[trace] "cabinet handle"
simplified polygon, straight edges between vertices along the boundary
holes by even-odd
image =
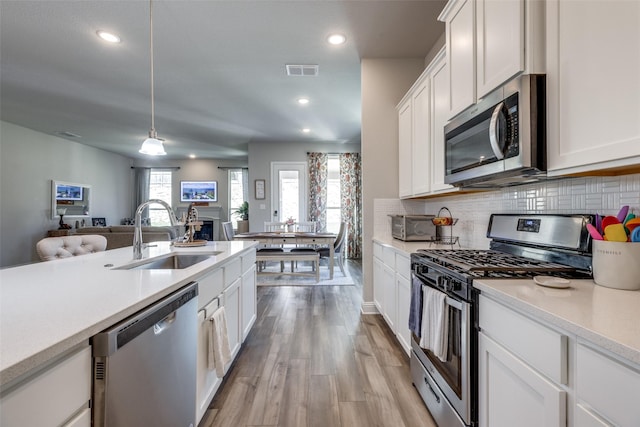
[[[436,401],[439,405],[440,401],[440,398],[433,389],[426,377],[423,377],[425,383],[433,395],[436,400]]]
[[[490,123],[489,130],[489,135],[491,147],[495,155],[498,160],[502,160],[504,158],[504,154],[500,148],[498,140],[498,120],[505,102],[501,102],[501,103],[497,105],[493,112]]]

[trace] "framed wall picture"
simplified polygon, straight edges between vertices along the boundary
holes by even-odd
[[[92,224],[93,226],[97,226],[106,227],[106,219],[104,218],[99,218],[101,217],[95,218],[96,217],[92,218]]]
[[[265,180],[263,179],[256,179],[255,182],[255,199],[259,200],[261,199],[265,199]]]

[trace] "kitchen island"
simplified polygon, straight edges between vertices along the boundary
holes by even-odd
[[[131,246],[123,248],[76,257],[0,270],[0,387],[4,390],[19,381],[32,370],[78,345],[88,341],[90,337],[179,289],[190,282],[249,252],[254,251],[256,242],[209,242],[204,247],[182,248],[171,247],[169,242],[157,242],[144,249],[142,257],[146,260],[163,257],[171,253],[192,254],[220,252],[206,260],[184,269],[145,270],[116,269],[134,262]]]

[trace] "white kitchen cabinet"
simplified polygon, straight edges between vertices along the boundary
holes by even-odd
[[[399,130],[398,137],[399,175],[398,179],[399,189],[399,197],[402,198],[412,196],[412,132],[412,110],[411,97],[399,105],[398,110],[398,122]]]
[[[640,161],[640,63],[640,2],[597,0],[584,2],[549,0],[546,4],[548,140],[548,168],[550,176],[585,173],[610,169],[628,169],[637,171]]]
[[[411,294],[411,273],[410,258],[408,254],[374,242],[373,275],[373,285],[374,303],[406,353],[410,355],[411,335],[408,324]]]
[[[208,352],[211,329],[209,319],[222,304],[225,308],[228,335],[232,361],[237,355],[243,342],[248,335],[256,319],[256,282],[255,249],[237,258],[232,260],[221,267],[196,278],[199,285],[198,340],[197,351],[196,418],[199,423],[222,382],[223,378],[217,376],[215,369],[209,369],[208,362]]]
[[[242,340],[244,341],[247,337],[256,319],[257,314],[257,310],[256,306],[257,302],[256,295],[256,268],[255,264],[250,267],[250,269],[244,272],[242,276],[242,289],[241,293],[242,305]]]
[[[383,304],[383,316],[390,328],[394,331],[396,326],[397,306],[396,285],[395,272],[393,268],[383,263],[382,274],[382,280],[384,289]]]
[[[428,73],[419,81],[412,94],[412,155],[411,173],[412,183],[412,195],[416,196],[420,196],[428,194],[430,190],[430,176],[431,154],[431,102],[430,77]]]
[[[224,304],[227,320],[227,327],[229,344],[231,351],[231,355],[232,361],[236,357],[240,349],[241,343],[241,295],[241,278],[237,278],[223,293]]]
[[[475,77],[475,51],[476,47],[475,40],[475,0],[450,0],[438,19],[445,22],[445,34],[450,83],[450,104],[449,119],[475,103],[476,82]]]
[[[54,361],[48,366],[3,393],[0,403],[0,426],[55,426],[66,425],[89,426],[86,415],[91,397],[92,370],[91,347],[87,346],[65,355]]]
[[[204,308],[198,312],[198,334],[197,357],[196,396],[196,420],[199,422],[205,413],[215,393],[222,382],[222,377],[217,376],[215,369],[209,369],[208,362],[208,351],[211,332],[210,317],[215,311],[221,301],[215,299],[208,307]]]
[[[381,259],[374,257],[373,262],[373,293],[374,303],[379,313],[382,314],[383,312],[383,300],[384,296],[383,275],[383,263]]]
[[[450,102],[448,66],[446,59],[446,50],[443,48],[432,62],[430,75],[431,85],[431,100],[432,104],[431,111],[431,173],[431,194],[459,191],[459,187],[455,187],[445,183],[445,150],[444,129],[449,117]]]
[[[396,253],[396,267],[395,276],[396,298],[396,307],[397,321],[395,329],[396,337],[407,354],[410,355],[411,349],[411,332],[408,325],[411,297],[411,276],[410,257]]]
[[[479,99],[521,73],[544,73],[544,2],[539,0],[513,0],[507,1],[485,0],[451,0],[446,5],[438,19],[445,22],[445,33],[450,82],[450,90],[451,100],[449,118],[453,117],[472,105]]]
[[[613,425],[623,427],[639,426],[640,420],[640,405],[638,405],[638,393],[640,393],[640,368],[616,360],[605,352],[579,342],[577,346],[576,379],[576,393],[579,405],[588,406],[592,421],[598,419],[607,420]]]
[[[514,426],[525,427],[554,426],[563,427],[567,425],[566,406],[567,393],[560,387],[551,382],[503,347],[481,332],[479,336],[479,425],[485,427],[510,427]]]
[[[399,194],[401,198],[421,197],[432,194],[456,191],[455,187],[444,183],[445,172],[444,127],[449,116],[449,87],[444,47],[425,70],[407,93],[398,106],[399,132]]]

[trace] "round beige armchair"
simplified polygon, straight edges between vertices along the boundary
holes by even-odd
[[[107,240],[104,236],[96,235],[71,235],[73,236],[53,237],[45,238],[39,241],[36,246],[36,250],[39,256],[42,261],[48,261],[57,259],[83,255],[96,252],[105,251],[107,244]]]

